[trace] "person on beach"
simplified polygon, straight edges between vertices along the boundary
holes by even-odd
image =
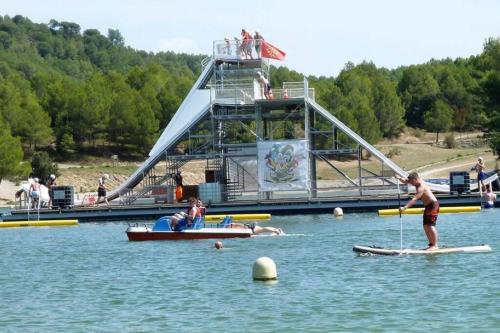
[[[104,174],[99,178],[98,183],[98,191],[97,189],[98,194],[97,205],[98,207],[102,197],[102,201],[105,202],[108,207],[109,205],[109,203],[107,199],[106,188],[106,180],[110,179],[108,174]]]
[[[285,234],[282,229],[278,228],[270,227],[261,227],[257,225],[254,223],[245,224],[235,223],[231,223],[229,227],[231,228],[242,229],[251,229],[253,234],[257,234],[270,233],[276,235],[283,235]]]
[[[170,225],[172,230],[176,230],[177,226],[181,220],[186,219],[187,225],[188,225],[192,224],[196,217],[200,217],[201,215],[201,210],[198,208],[197,203],[198,205],[198,201],[195,197],[190,197],[188,201],[189,203],[189,207],[187,211],[187,212],[182,211],[173,215],[170,219]]]
[[[423,216],[423,228],[428,240],[428,246],[425,250],[433,250],[438,249],[438,233],[436,227],[436,223],[439,212],[439,203],[438,201],[430,189],[420,177],[417,172],[412,172],[405,178],[395,174],[395,177],[401,182],[415,186],[416,192],[414,196],[406,205],[399,208],[400,212],[404,212],[408,208],[412,207],[419,199],[422,201],[425,208]]]
[[[474,167],[471,168],[471,171],[475,171],[477,172],[478,190],[482,192],[486,191],[485,190],[485,186],[484,181],[487,177],[487,176],[484,171],[486,167],[482,157],[478,157],[477,162]]]

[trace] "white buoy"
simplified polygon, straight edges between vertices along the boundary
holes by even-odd
[[[261,281],[273,280],[277,280],[277,270],[276,265],[272,259],[267,257],[259,257],[255,262],[253,266],[253,279]]]
[[[337,206],[334,210],[334,216],[337,217],[343,216],[343,212],[342,208],[338,207]]]
[[[216,241],[214,245],[217,250],[222,249],[223,247],[223,243],[220,241]]]

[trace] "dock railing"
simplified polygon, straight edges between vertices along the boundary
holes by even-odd
[[[305,93],[304,82],[300,81],[301,82],[283,82],[282,88],[272,88],[273,96],[274,99],[288,99],[301,98],[305,98]],[[315,92],[314,88],[308,88],[307,92],[309,99],[315,100]],[[262,96],[260,99],[265,99],[263,92],[259,95]],[[255,98],[258,99],[260,98]]]
[[[255,99],[261,96],[256,96],[255,84],[255,80],[249,79],[234,79],[232,80],[226,80],[218,82],[211,88],[212,96],[212,102],[223,104],[237,104],[241,105],[246,104],[253,104]]]
[[[213,55],[214,59],[231,60],[257,60],[262,59],[260,54],[258,54],[259,47],[255,47],[258,42],[255,40],[251,40],[248,44],[244,44],[241,39],[234,38],[230,39],[229,38],[222,40],[217,40],[213,42]],[[262,60],[268,61],[266,58]]]

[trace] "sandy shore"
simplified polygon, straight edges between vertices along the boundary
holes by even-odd
[[[19,187],[13,183],[7,180],[3,180],[0,184],[0,206],[8,206],[12,204],[15,200],[15,194]]]

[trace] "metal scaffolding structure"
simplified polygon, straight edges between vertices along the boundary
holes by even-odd
[[[262,85],[257,78],[261,75],[270,81],[269,60],[259,58],[243,59],[235,41],[215,41],[213,56],[204,60],[202,73],[152,150],[150,156],[134,174],[109,195],[109,199],[118,198],[122,204],[133,204],[139,199],[147,198],[169,203],[173,201],[174,175],[188,167],[191,161],[205,161],[205,181],[197,185],[197,190],[192,193],[209,202],[283,200],[297,198],[313,200],[329,197],[360,197],[366,195],[393,194],[397,191],[393,177],[395,173],[405,177],[407,173],[317,103],[314,89],[310,88],[306,79],[300,82],[284,82],[281,87],[273,89],[273,99],[266,98]],[[262,176],[259,172],[259,163],[263,163],[257,147],[264,142],[285,141],[301,140],[307,144],[307,187],[298,189],[276,190],[263,189]]]

